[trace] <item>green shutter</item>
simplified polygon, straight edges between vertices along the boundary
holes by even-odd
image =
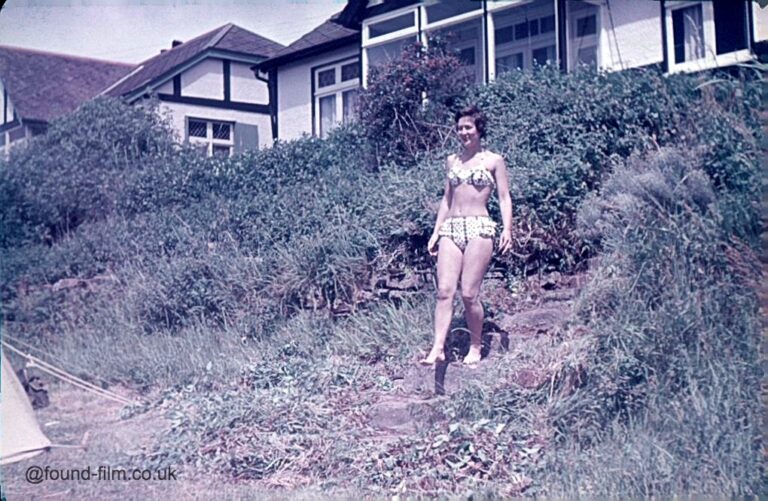
[[[236,123],[234,127],[235,137],[235,150],[237,153],[241,153],[247,150],[257,150],[259,147],[258,126],[240,123]]]

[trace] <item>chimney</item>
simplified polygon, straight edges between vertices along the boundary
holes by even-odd
[[[182,44],[183,44],[183,42],[179,40],[173,40],[172,43],[172,48],[174,48]]]

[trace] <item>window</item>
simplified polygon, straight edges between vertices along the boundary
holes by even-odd
[[[409,13],[390,19],[369,25],[369,37],[371,39],[406,29],[414,26],[414,12],[409,12]]]
[[[669,34],[667,47],[665,48],[670,71],[697,71],[708,68],[733,65],[752,59],[749,43],[749,13],[748,9],[752,8],[751,2],[744,0],[709,0],[707,1],[680,1],[670,2],[666,12],[665,23]]]
[[[504,56],[496,58],[496,73],[499,74],[516,69],[524,69],[524,57],[522,52],[516,52],[518,53],[511,54]]]
[[[568,5],[569,9],[568,16],[570,20],[568,49],[569,53],[568,66],[570,70],[586,65],[594,69],[598,68],[599,22],[599,12],[598,8],[585,2],[573,2]]]
[[[723,54],[745,49],[749,47],[748,36],[748,19],[747,10],[749,7],[749,2],[735,2],[732,0],[714,0],[712,3],[715,25],[715,38],[716,54]]]
[[[429,37],[439,36],[447,42],[449,48],[453,50],[460,61],[463,65],[466,72],[475,82],[482,82],[483,78],[483,57],[482,20],[478,18],[466,22],[455,24],[439,29],[435,29],[428,31]]]
[[[495,67],[493,73],[497,75],[515,69],[530,69],[535,64],[543,65],[550,61],[555,61],[556,55],[555,20],[553,2],[545,1],[539,1],[513,7],[495,10],[491,14],[494,28]]]
[[[208,156],[232,156],[234,141],[234,136],[233,132],[234,124],[229,122],[205,120],[205,119],[188,118],[187,123],[187,138],[190,144],[197,146]]]
[[[479,1],[464,1],[448,0],[440,2],[434,2],[426,6],[426,17],[428,23],[433,23],[463,14],[481,9],[483,3]]]
[[[672,18],[674,45],[674,63],[680,63],[703,58],[705,54],[702,8],[702,4],[698,4],[682,8],[673,10],[672,14]]]
[[[585,37],[589,35],[596,35],[596,16],[595,14],[583,17],[576,18],[576,37]]]
[[[368,68],[384,64],[399,56],[404,46],[408,44],[416,43],[417,39],[416,36],[411,36],[406,38],[376,46],[367,49],[368,61]]]
[[[532,57],[534,62],[538,65],[545,65],[554,61],[555,59],[555,45],[548,46],[539,48],[532,51]]]
[[[325,138],[331,130],[340,123],[348,123],[354,120],[359,89],[360,69],[360,63],[358,59],[351,59],[322,67],[314,70],[315,86],[314,106],[315,110],[315,120],[314,129],[321,137]]]
[[[362,32],[362,48],[363,56],[361,64],[364,85],[369,69],[376,66],[384,64],[399,56],[404,46],[418,41],[418,29],[417,22],[420,6],[410,6],[363,21]]]

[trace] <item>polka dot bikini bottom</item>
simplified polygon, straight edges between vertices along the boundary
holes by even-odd
[[[489,216],[465,216],[447,218],[442,224],[438,233],[439,236],[450,238],[463,252],[469,241],[475,238],[494,238],[496,233],[496,224]]]

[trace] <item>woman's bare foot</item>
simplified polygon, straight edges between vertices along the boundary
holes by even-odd
[[[436,363],[445,361],[445,355],[443,350],[441,349],[432,348],[432,349],[427,357],[418,362],[422,365],[433,365]]]
[[[463,360],[463,364],[474,364],[478,363],[481,359],[481,347],[477,346],[471,345],[468,353]]]

